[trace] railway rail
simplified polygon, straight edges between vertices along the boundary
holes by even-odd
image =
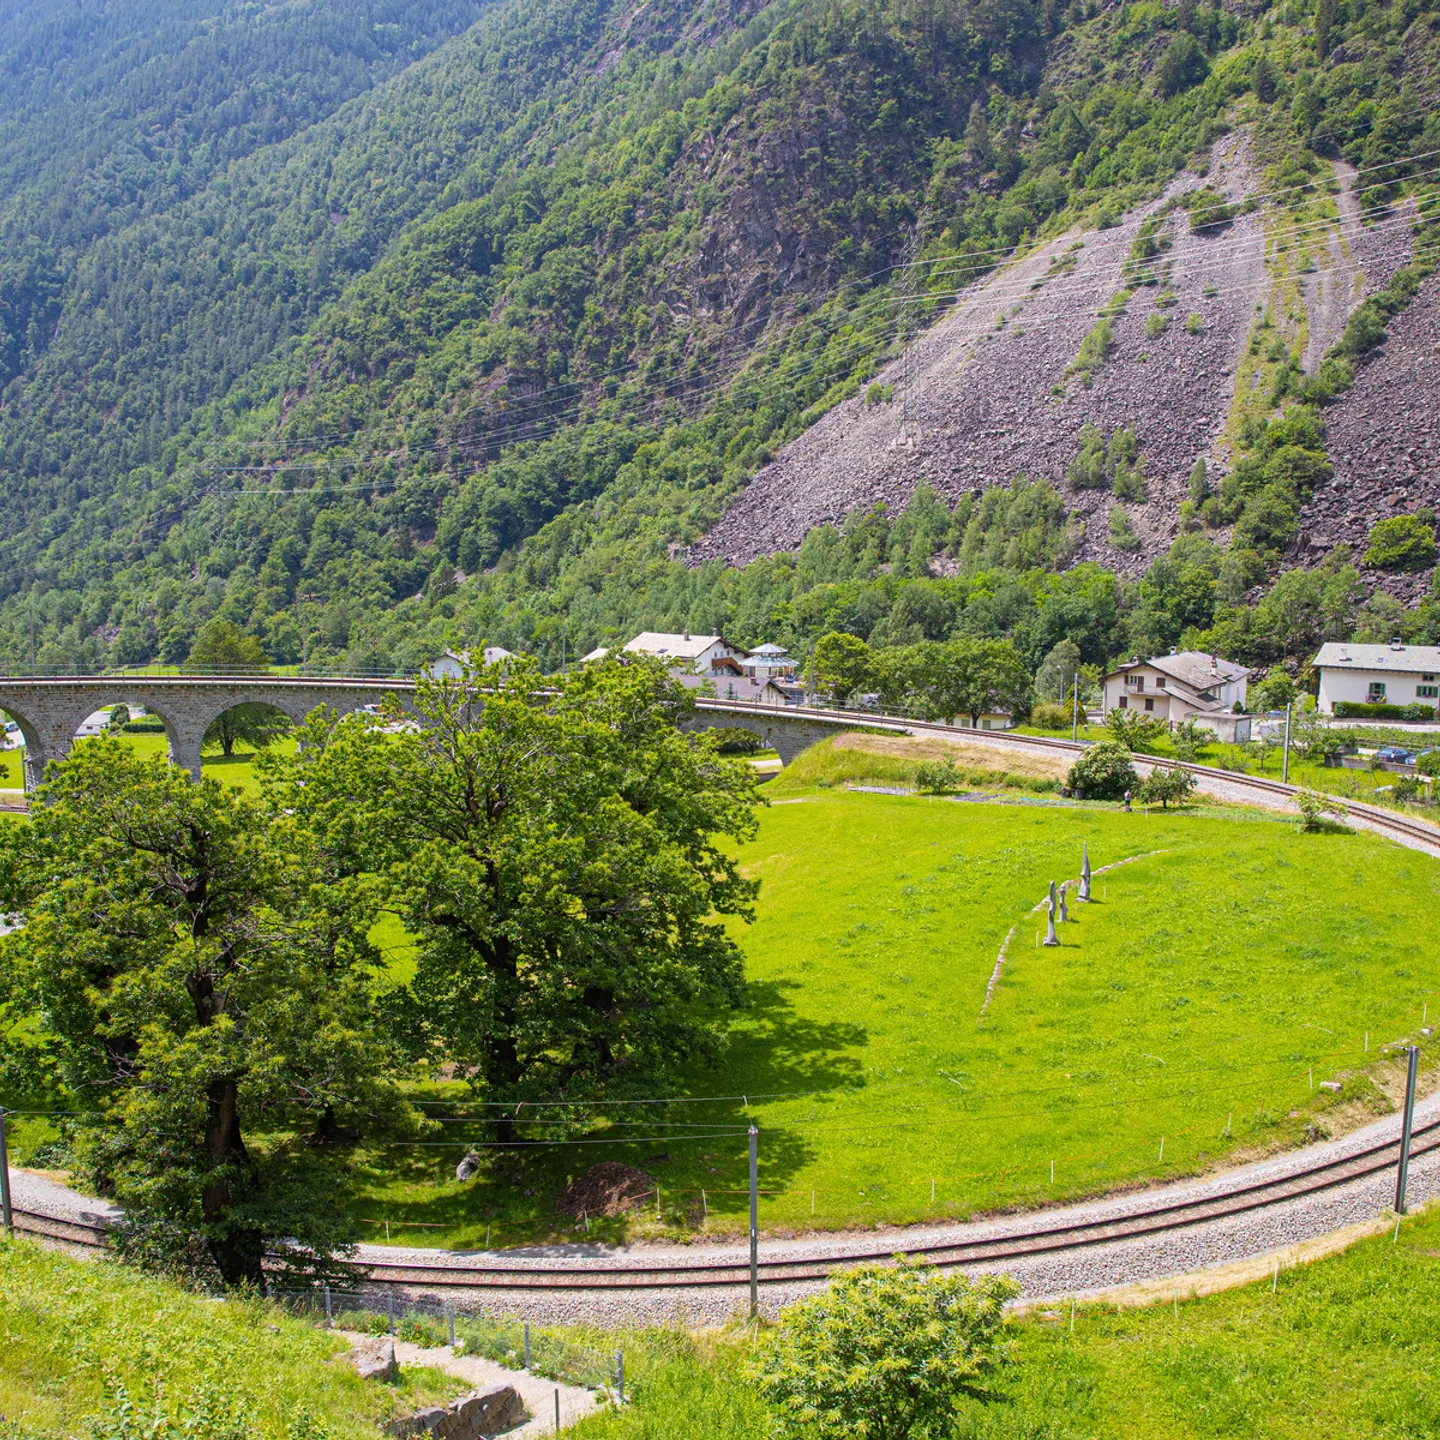
[[[815,707],[786,707],[777,713],[784,717],[901,733],[910,732],[940,735],[973,743],[1078,755],[1091,743],[1046,736],[1021,735],[1010,731],[960,729],[943,723],[868,712],[840,711]],[[1184,769],[1200,782],[1218,785],[1266,799],[1293,802],[1303,787],[1191,762],[1182,762],[1159,756],[1138,755],[1139,763],[1163,770]],[[1347,814],[1370,829],[1422,846],[1440,856],[1440,829],[1423,821],[1364,802],[1345,799]],[[773,708],[726,701],[699,699],[696,707],[708,710],[754,713]]]
[[[1270,1179],[1250,1179],[1218,1192],[1167,1201],[1122,1214],[1045,1223],[1042,1215],[1034,1225],[1001,1234],[906,1246],[899,1235],[887,1245],[801,1258],[760,1259],[757,1269],[760,1286],[823,1281],[839,1268],[889,1259],[898,1248],[943,1268],[991,1264],[1162,1234],[1289,1202],[1394,1170],[1400,1158],[1398,1137]],[[409,1290],[614,1291],[740,1287],[750,1283],[748,1259],[645,1264],[642,1260],[623,1264],[539,1265],[522,1263],[434,1264],[423,1262],[380,1262],[363,1265],[366,1284]],[[17,1230],[89,1251],[106,1248],[106,1226],[20,1208],[14,1211]],[[1439,1118],[1414,1129],[1411,1160],[1440,1150]]]

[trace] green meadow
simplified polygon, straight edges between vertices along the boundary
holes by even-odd
[[[943,1219],[1063,1201],[1129,1183],[1159,1181],[1337,1132],[1391,1108],[1400,1070],[1385,1046],[1417,1034],[1437,977],[1425,921],[1440,890],[1437,862],[1363,834],[1302,834],[1285,819],[1233,808],[1130,814],[1007,790],[984,802],[813,789],[783,794],[780,781],[743,864],[763,885],[756,924],[736,929],[747,955],[751,1003],[735,1019],[723,1068],[689,1073],[667,1098],[598,1113],[584,1144],[499,1154],[476,1181],[452,1179],[466,1140],[481,1133],[457,1086],[430,1089],[436,1133],[420,1144],[373,1143],[356,1155],[367,1234],[433,1244],[519,1243],[557,1231],[553,1196],[593,1161],[620,1159],[659,1179],[658,1205],[624,1222],[594,1222],[591,1235],[737,1233],[746,1225],[746,1127],[759,1127],[762,1227],[778,1232]],[[1093,903],[1075,907],[1057,948],[1039,946],[1044,920],[1033,911],[1050,881],[1076,877],[1084,840],[1096,871]],[[1002,944],[1014,932],[989,1007],[981,1011]],[[404,936],[391,937],[402,965]]]

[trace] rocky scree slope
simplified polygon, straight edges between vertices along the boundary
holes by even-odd
[[[1337,165],[1334,216],[1328,223],[1291,218],[1266,196],[1243,133],[1216,143],[1208,175],[1181,174],[1154,203],[1128,214],[1116,228],[1061,236],[981,282],[961,288],[947,314],[878,373],[891,398],[872,404],[863,392],[830,411],[758,473],[713,529],[688,552],[693,563],[715,558],[739,565],[765,554],[795,549],[809,529],[881,503],[898,512],[922,479],[952,499],[1026,476],[1063,486],[1087,424],[1109,437],[1122,426],[1135,430],[1146,481],[1144,501],[1128,504],[1141,545],[1120,550],[1108,540],[1109,488],[1070,491],[1080,533],[1073,559],[1096,559],[1118,570],[1137,574],[1173,541],[1189,474],[1198,457],[1222,467],[1230,460],[1237,404],[1261,378],[1241,365],[1258,321],[1267,317],[1286,342],[1305,342],[1303,369],[1311,374],[1359,301],[1383,287],[1412,252],[1410,211],[1371,216],[1359,207],[1352,169]],[[1372,518],[1389,512],[1382,502],[1337,508],[1334,496],[1354,485],[1365,442],[1341,441],[1351,455],[1314,509],[1340,538],[1362,547]],[[1390,438],[1396,449],[1422,454],[1425,399],[1435,388],[1433,363],[1415,377]],[[1195,227],[1180,202],[1206,184],[1240,212],[1229,224]],[[1367,366],[1363,394],[1376,397],[1419,340],[1391,347],[1398,357]],[[1108,318],[1109,346],[1089,375],[1075,369],[1086,337]],[[1353,412],[1374,413],[1375,403],[1345,399],[1337,416],[1342,435],[1354,433]],[[1147,234],[1160,251],[1141,259]]]

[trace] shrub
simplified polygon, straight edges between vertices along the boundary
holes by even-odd
[[[1069,730],[1072,724],[1072,713],[1069,707],[1054,702],[1042,702],[1034,707],[1031,716],[1031,724],[1037,728],[1048,730]]]
[[[1433,749],[1418,757],[1416,761],[1416,769],[1422,774],[1433,777],[1440,774],[1440,749]]]
[[[948,757],[937,760],[921,762],[916,768],[915,776],[917,787],[932,794],[953,790],[959,781],[960,772],[954,760]]]
[[[165,734],[165,724],[157,717],[148,716],[142,718],[125,722],[121,727],[123,733],[136,734]]]
[[[1142,542],[1123,506],[1117,504],[1111,507],[1109,516],[1108,543],[1117,549],[1132,550],[1139,549]]]
[[[738,755],[753,754],[765,748],[764,743],[760,736],[751,730],[740,727],[720,727],[712,731],[718,752],[725,755]]]
[[[1014,1363],[1013,1344],[1005,1338],[1004,1303],[1020,1291],[1009,1277],[984,1276],[973,1280],[910,1261],[902,1254],[893,1265],[865,1265],[837,1275],[828,1291],[786,1307],[773,1337],[746,1367],[764,1398],[774,1407],[782,1434],[825,1440],[895,1440],[908,1436],[948,1434],[962,1396],[986,1402],[996,1396],[990,1381],[1003,1367]]]
[[[1374,704],[1359,702],[1337,701],[1333,707],[1333,714],[1339,718],[1421,721],[1435,719],[1436,707],[1415,703],[1400,706],[1387,704]]]
[[[1381,520],[1372,528],[1369,545],[1364,557],[1365,564],[1388,570],[1409,571],[1427,569],[1436,562],[1437,549],[1432,527],[1415,515],[1400,515]]]
[[[1149,752],[1167,729],[1166,723],[1155,716],[1117,708],[1110,711],[1106,718],[1106,725],[1112,740],[1132,752]]]
[[[1067,787],[1084,797],[1100,799],[1118,799],[1129,789],[1133,790],[1138,782],[1129,750],[1115,741],[1107,740],[1090,745],[1074,763],[1067,776]]]
[[[1198,334],[1202,332],[1204,328],[1204,323],[1203,316],[1198,312],[1191,312],[1185,323],[1185,329],[1192,334]]]
[[[1196,786],[1195,778],[1187,771],[1178,768],[1173,770],[1154,770],[1142,784],[1139,791],[1139,799],[1146,804],[1160,803],[1163,810],[1168,808],[1168,803],[1184,804],[1190,797]]]
[[[1155,338],[1164,332],[1170,322],[1169,316],[1157,311],[1152,311],[1147,317],[1145,327],[1145,334],[1147,338]]]
[[[1325,827],[1325,816],[1345,817],[1349,812],[1343,802],[1332,796],[1309,790],[1301,790],[1295,798],[1300,814],[1300,828],[1304,831],[1318,831]]]

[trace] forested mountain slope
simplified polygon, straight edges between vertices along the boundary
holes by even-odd
[[[231,108],[186,67],[192,47],[290,8],[183,9],[111,39],[107,61],[72,59],[66,130],[49,135],[31,61],[0,66],[29,99],[0,122],[0,217],[23,228],[39,260],[6,258],[0,302],[13,372],[1,392],[0,644],[26,665],[60,665],[176,660],[217,612],[259,635],[277,660],[318,652],[349,664],[403,665],[448,635],[536,647],[548,659],[639,623],[728,624],[798,639],[839,613],[820,590],[860,584],[885,602],[844,622],[866,634],[892,609],[902,577],[954,572],[947,623],[1016,634],[1016,607],[970,601],[1017,583],[1035,612],[1044,573],[1093,556],[1133,576],[1178,534],[1204,583],[1156,629],[1125,615],[1160,613],[1111,575],[1114,614],[1086,640],[1097,659],[1140,633],[1179,638],[1299,559],[1346,553],[1306,548],[1301,530],[1330,476],[1325,417],[1354,404],[1429,268],[1436,154],[1437,13],[1429,0],[1230,6],[963,0],[497,0],[465,31],[399,69],[468,14],[457,1],[372,54],[359,41],[402,21],[371,6],[304,12],[316,94],[257,122],[254,99]],[[0,45],[85,49],[60,6],[30,0]],[[107,64],[122,78],[161,73],[184,101],[162,132],[141,86],[117,120]],[[139,178],[68,207],[66,176],[104,175],[109,155]],[[797,558],[686,570],[681,552],[747,559],[806,541]],[[1375,580],[1343,581],[1351,615]]]

